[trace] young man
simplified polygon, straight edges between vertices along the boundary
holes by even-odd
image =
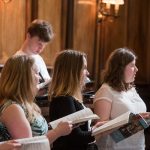
[[[29,27],[28,26],[26,38],[20,49],[14,54],[17,55],[30,55],[35,61],[35,65],[37,65],[39,74],[41,77],[41,83],[39,83],[38,88],[39,90],[43,88],[45,85],[49,83],[51,79],[49,73],[48,73],[46,65],[43,59],[39,54],[43,51],[48,42],[52,40],[54,35],[51,25],[46,21],[37,19],[33,21]]]

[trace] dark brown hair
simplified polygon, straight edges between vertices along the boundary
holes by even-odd
[[[54,35],[52,27],[47,21],[41,20],[35,19],[37,20],[34,20],[28,28],[28,31],[27,31],[30,35],[32,37],[37,36],[39,37],[41,41],[46,42],[48,42],[52,40]]]
[[[112,88],[118,91],[125,91],[131,88],[134,84],[132,83],[125,83],[124,80],[124,70],[126,66],[127,65],[135,59],[136,59],[136,56],[133,51],[127,48],[120,48],[115,50],[110,54],[110,55],[106,63],[106,64],[103,77],[103,81],[104,83],[108,83]]]

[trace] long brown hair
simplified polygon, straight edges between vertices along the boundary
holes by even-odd
[[[131,88],[134,84],[132,83],[125,83],[124,80],[124,70],[126,66],[127,65],[135,59],[136,59],[136,56],[133,51],[127,48],[120,48],[115,50],[110,54],[110,55],[106,63],[106,66],[104,72],[103,81],[104,83],[108,83],[112,88],[118,91],[125,91]]]
[[[55,61],[53,74],[51,84],[49,89],[49,93],[50,97],[53,96],[59,96],[63,95],[64,96],[68,95],[72,96],[76,93],[80,93],[81,96],[81,87],[80,83],[81,77],[81,70],[83,69],[84,63],[84,56],[86,59],[86,57],[85,53],[73,50],[64,50],[58,55]]]
[[[34,62],[34,60],[30,57],[23,55],[25,56],[18,55],[20,56],[13,56],[7,60],[2,71],[0,79],[0,100],[1,104],[5,99],[5,101],[10,99],[11,100],[16,102],[22,105],[25,105],[27,109],[29,115],[31,115],[31,108],[35,109],[35,110],[39,111],[39,110],[35,103],[33,102],[36,94],[36,84],[35,79],[33,75],[32,69]]]

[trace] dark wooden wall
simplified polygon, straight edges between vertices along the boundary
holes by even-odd
[[[149,27],[150,23],[150,0],[125,0],[125,4],[120,7],[119,14],[121,16],[111,21],[108,18],[98,24],[97,20],[97,4],[98,0],[12,0],[8,3],[5,4],[2,0],[0,0],[0,63],[4,64],[7,59],[17,51],[20,47],[26,35],[26,31],[27,27],[32,20],[37,18],[44,19],[48,21],[52,24],[55,34],[54,40],[50,43],[42,54],[45,61],[48,66],[52,66],[55,59],[56,54],[61,50],[69,48],[78,50],[83,51],[88,54],[88,69],[90,73],[90,77],[95,81],[97,88],[100,83],[101,72],[103,71],[106,60],[111,51],[117,48],[122,47],[128,47],[133,49],[136,53],[138,57],[137,64],[139,69],[136,80],[136,84],[150,84],[150,50],[150,46],[149,42],[150,36],[150,31]]]
[[[114,49],[121,47],[128,47],[134,50],[138,57],[137,66],[139,70],[137,74],[136,82],[138,91],[148,107],[148,111],[150,111],[150,96],[149,92],[150,88],[150,41],[149,43],[150,35],[150,0],[124,0],[125,4],[120,7],[119,13],[120,17],[117,18],[112,21],[108,18],[98,23],[97,16],[97,7],[98,0],[12,0],[8,3],[4,3],[3,0],[0,0],[0,64],[5,64],[6,60],[18,50],[24,40],[26,35],[26,31],[27,27],[32,20],[37,18],[44,19],[48,21],[52,24],[55,34],[54,40],[50,43],[48,45],[42,54],[41,54],[45,61],[48,66],[52,66],[55,59],[56,54],[60,51],[67,48],[83,51],[87,53],[88,59],[88,69],[90,73],[90,77],[95,81],[95,91],[100,86],[100,82],[101,74],[104,68],[105,63],[108,56]],[[149,145],[149,141],[150,129],[149,128],[146,132],[147,147]]]

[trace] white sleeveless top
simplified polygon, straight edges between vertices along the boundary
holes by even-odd
[[[115,118],[120,115],[128,111],[130,111],[134,113],[146,112],[146,106],[145,104],[136,91],[134,87],[131,89],[127,91],[119,92],[114,90],[107,84],[103,84],[99,90],[97,91],[95,96],[94,103],[97,101],[104,99],[108,101],[112,104],[110,120]],[[97,143],[99,150],[144,150],[145,148],[145,144],[144,131],[141,131],[136,134],[118,143],[116,143],[112,140],[110,136],[108,135],[104,137],[97,139]]]

